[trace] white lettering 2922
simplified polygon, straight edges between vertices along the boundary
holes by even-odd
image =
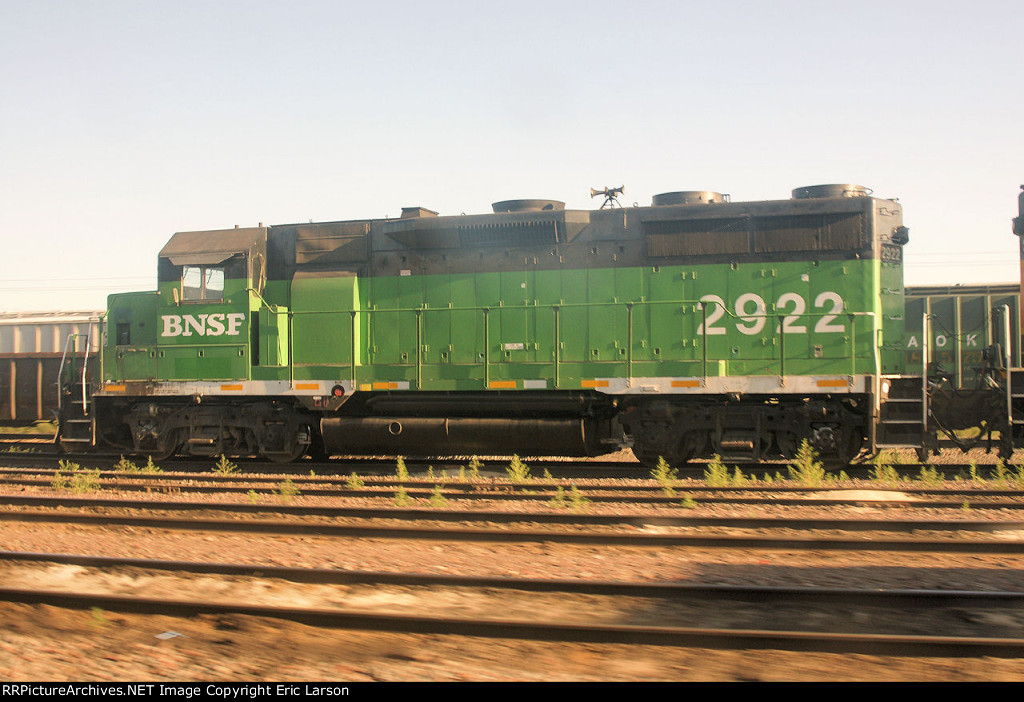
[[[746,293],[737,297],[734,308],[737,330],[749,336],[762,332],[768,317],[765,300],[755,293]],[[838,293],[826,290],[815,297],[814,308],[825,312],[815,315],[814,333],[845,333],[846,325],[834,322],[844,310],[844,301]],[[807,304],[803,297],[796,293],[784,293],[778,300],[774,308],[783,315],[781,330],[788,334],[808,332],[806,325],[797,323],[806,312]],[[697,335],[722,335],[728,333],[723,318],[726,312],[726,304],[722,298],[713,294],[707,294],[700,298],[703,307],[707,309],[706,323],[700,323]],[[780,331],[780,325],[776,324],[776,334]]]
[[[240,334],[240,327],[247,316],[243,313],[215,313],[211,314],[185,315],[161,315],[163,325],[161,333],[162,337],[192,336],[194,334],[201,336],[218,336],[223,335],[236,336]]]

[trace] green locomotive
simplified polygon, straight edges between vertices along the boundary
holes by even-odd
[[[596,455],[630,447],[645,464],[662,456],[675,463],[713,454],[748,460],[792,456],[805,438],[823,455],[845,460],[883,445],[928,446],[922,369],[907,371],[904,343],[903,246],[909,241],[898,200],[873,198],[861,185],[801,187],[787,200],[739,203],[709,190],[656,195],[651,206],[568,211],[558,200],[520,200],[495,203],[493,214],[444,216],[420,207],[403,209],[401,217],[177,233],[159,253],[157,291],[109,296],[99,378],[87,410],[62,422],[64,442],[103,443],[141,454],[258,454],[279,461],[328,454],[466,455],[471,454]]]

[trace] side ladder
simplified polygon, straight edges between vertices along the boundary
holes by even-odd
[[[889,390],[880,401],[876,447],[881,448],[925,448],[927,433],[927,420],[928,414],[927,393],[922,376],[910,376],[888,375],[881,378],[883,384],[888,384]]]
[[[1007,416],[1012,438],[1024,437],[1024,429],[1018,429],[1024,426],[1024,368],[1010,368],[1008,372],[1010,380],[1007,398]],[[1015,444],[1020,445],[1020,441],[1014,441]]]
[[[58,376],[58,411],[59,423],[57,435],[57,441],[60,446],[69,450],[89,448],[95,445],[95,430],[89,394],[88,366],[90,351],[90,334],[69,334],[66,339]],[[80,368],[78,367],[77,342],[79,338],[85,339],[85,349]]]

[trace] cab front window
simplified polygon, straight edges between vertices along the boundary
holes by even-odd
[[[224,268],[215,266],[192,266],[184,265],[182,269],[181,289],[183,301],[222,301],[224,296]]]

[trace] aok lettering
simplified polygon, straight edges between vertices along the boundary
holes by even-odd
[[[218,336],[222,335],[235,336],[240,335],[240,327],[244,322],[246,315],[242,313],[215,313],[211,314],[185,315],[161,315],[163,325],[161,337],[191,336],[195,334],[201,336]]]

